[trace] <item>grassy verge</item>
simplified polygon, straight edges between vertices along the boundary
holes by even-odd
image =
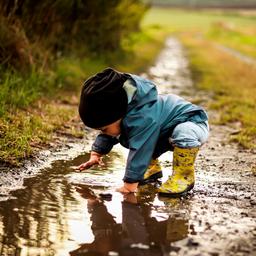
[[[144,20],[144,26],[155,24],[159,25],[163,28],[168,31],[177,33],[190,31],[191,32],[196,32],[198,36],[203,36],[208,39],[239,51],[246,55],[256,57],[256,42],[255,33],[256,15],[255,11],[246,13],[238,10],[234,11],[208,10],[201,10],[197,11],[191,10],[184,10],[153,8],[148,14]]]
[[[212,25],[211,28],[207,34],[207,37],[212,40],[213,40],[218,43],[236,50],[245,55],[250,56],[254,58],[256,58],[256,40],[255,33],[256,29],[255,26],[249,26],[245,27],[237,25],[230,23],[217,22]],[[256,14],[254,21],[256,25]]]
[[[228,54],[221,52],[208,41],[196,39],[196,37],[183,35],[181,38],[188,50],[194,80],[198,88],[214,92],[214,98],[210,105],[210,107],[216,110],[220,113],[220,120],[214,120],[221,124],[234,124],[238,129],[236,134],[232,135],[231,139],[237,142],[241,145],[247,148],[252,148],[256,146],[256,129],[255,125],[256,121],[255,111],[256,93],[256,75],[255,68],[239,60]]]
[[[255,90],[256,86],[255,68],[248,65],[215,47],[216,43],[230,47],[250,56],[255,56],[256,46],[253,34],[255,30],[255,15],[244,15],[237,13],[214,11],[188,11],[164,9],[151,9],[146,16],[142,23],[142,33],[137,33],[123,41],[124,51],[116,53],[103,59],[94,59],[71,57],[62,57],[56,62],[54,68],[45,72],[31,72],[26,78],[16,73],[7,73],[0,81],[0,158],[2,162],[17,165],[21,163],[23,159],[31,156],[38,150],[48,145],[54,138],[56,132],[61,130],[74,136],[81,137],[82,133],[77,114],[78,95],[82,81],[92,74],[107,66],[112,66],[122,71],[129,72],[142,72],[153,62],[159,51],[167,34],[173,34],[179,37],[187,48],[195,83],[198,88],[216,93],[214,99],[210,107],[217,109],[221,116],[218,122],[228,124],[234,123],[239,124],[239,131],[231,138],[246,147],[252,148],[256,146],[255,111],[256,94]]]
[[[187,49],[194,80],[197,87],[214,93],[214,98],[209,107],[217,110],[220,114],[220,119],[210,121],[215,122],[234,125],[238,128],[237,132],[231,136],[231,140],[235,141],[247,148],[256,148],[256,118],[255,114],[256,108],[256,67],[245,63],[228,53],[226,53],[216,47],[216,44],[222,44],[254,58],[256,51],[255,37],[253,34],[256,28],[255,24],[256,16],[255,14],[245,16],[240,12],[202,11],[198,12],[166,9],[152,9],[144,21],[144,27],[154,24],[160,25],[167,31],[173,32],[180,38]]]
[[[35,152],[49,146],[54,139],[56,131],[78,137],[82,136],[83,132],[79,122],[77,111],[79,89],[84,79],[108,66],[112,66],[122,71],[129,72],[142,72],[153,61],[161,48],[166,34],[164,31],[159,31],[154,28],[150,27],[140,33],[135,34],[123,42],[124,51],[116,53],[104,59],[95,59],[71,57],[64,57],[59,59],[55,64],[55,68],[45,72],[33,71],[25,77],[18,73],[10,72],[6,72],[0,83],[1,88],[0,93],[0,158],[2,163],[14,165],[20,165],[24,159],[33,156]]]

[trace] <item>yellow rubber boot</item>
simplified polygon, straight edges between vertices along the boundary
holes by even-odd
[[[158,160],[159,159],[152,159],[148,168],[144,174],[143,180],[141,181],[140,181],[139,185],[144,185],[150,183],[158,181],[156,180],[162,177],[162,172],[160,164]]]
[[[199,148],[181,148],[175,147],[173,154],[173,172],[171,176],[169,176],[168,180],[159,187],[158,191],[160,195],[168,196],[173,197],[177,197],[181,196],[185,194],[194,187],[195,178],[194,171],[194,164]]]

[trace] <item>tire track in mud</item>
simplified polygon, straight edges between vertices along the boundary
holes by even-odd
[[[211,134],[209,140],[200,150],[196,163],[196,184],[194,190],[186,198],[180,199],[159,198],[153,193],[139,194],[139,204],[142,209],[150,204],[151,214],[156,219],[167,221],[166,235],[159,251],[160,255],[196,255],[254,255],[256,251],[256,213],[255,209],[256,201],[256,180],[255,175],[252,171],[252,167],[256,165],[255,152],[238,148],[235,144],[229,143],[229,135],[234,132],[235,128],[211,124]],[[179,41],[174,38],[169,38],[166,42],[166,48],[160,53],[155,65],[149,68],[148,72],[141,75],[154,81],[160,93],[172,93],[180,95],[189,100],[206,106],[211,99],[206,92],[195,90],[188,67],[188,61],[185,55],[185,51]],[[120,174],[113,172],[110,176],[98,178],[94,180],[89,177],[71,177],[74,183],[92,185],[95,191],[101,192],[103,190],[96,186],[105,185],[108,191],[113,186],[117,186]],[[164,174],[164,179],[171,174],[171,168],[172,154],[166,152],[160,159]],[[115,167],[120,169],[124,168],[124,163],[113,162]],[[154,255],[152,248],[146,245],[148,250],[148,255]],[[208,111],[210,118],[215,117],[218,113]],[[113,205],[121,201],[114,196],[112,200]],[[119,154],[124,155],[118,147],[116,150]],[[160,232],[159,228],[155,227],[156,232]],[[109,179],[114,179],[110,185]],[[136,247],[137,243],[130,246]]]
[[[236,129],[227,126],[215,125],[211,124],[210,129],[210,137],[207,143],[201,148],[196,163],[196,185],[189,201],[190,209],[189,218],[189,222],[193,230],[190,240],[184,241],[176,242],[176,246],[180,245],[180,249],[177,255],[256,255],[256,178],[253,169],[256,165],[256,151],[241,149],[237,145],[229,143],[229,135],[233,133]],[[180,95],[194,103],[200,101],[203,106],[211,99],[205,92],[196,90],[193,86],[188,68],[188,64],[184,50],[179,42],[174,38],[169,38],[166,43],[166,49],[163,50],[158,59],[155,66],[151,67],[147,76],[155,81],[159,86],[159,91],[163,93],[174,93]],[[208,111],[210,121],[217,113]]]
[[[215,47],[220,50],[225,52],[235,57],[241,61],[250,65],[256,65],[256,59],[252,57],[246,55],[236,50],[226,46],[218,44],[215,44]]]
[[[104,174],[101,169],[96,169],[89,173],[74,173],[68,166],[80,163],[85,156],[76,157],[83,152],[89,150],[89,143],[93,134],[87,130],[88,137],[79,143],[75,141],[57,152],[47,151],[41,156],[41,162],[29,164],[24,170],[23,176],[14,171],[14,175],[6,176],[6,193],[7,199],[13,182],[17,180],[18,187],[22,186],[24,177],[29,177],[39,172],[47,165],[46,178],[43,174],[36,180],[30,179],[24,196],[22,191],[18,194],[21,198],[10,200],[3,207],[4,217],[0,219],[3,223],[16,220],[16,225],[0,225],[0,228],[7,227],[16,232],[15,237],[25,239],[19,229],[20,220],[27,217],[31,220],[31,214],[37,212],[32,218],[40,224],[55,223],[59,219],[63,220],[62,225],[58,226],[60,234],[65,236],[68,240],[60,241],[56,238],[53,244],[51,240],[47,249],[33,238],[24,241],[24,249],[30,249],[29,244],[38,243],[34,249],[43,250],[55,250],[54,255],[63,255],[64,250],[68,256],[71,248],[78,248],[70,255],[80,255],[79,250],[91,248],[97,242],[101,245],[102,234],[109,238],[114,239],[114,244],[105,244],[106,248],[110,248],[106,255],[119,255],[117,251],[124,252],[128,255],[176,255],[209,255],[213,256],[222,255],[256,255],[256,177],[252,170],[256,163],[255,152],[238,148],[235,144],[229,143],[229,134],[235,130],[227,126],[212,125],[209,141],[200,150],[196,164],[196,182],[194,190],[185,198],[180,199],[158,198],[156,193],[137,195],[139,204],[135,205],[126,204],[120,194],[114,192],[112,200],[98,203],[95,199],[96,194],[113,188],[121,181],[125,160],[124,155],[118,148],[105,159],[110,163]],[[155,65],[142,75],[155,81],[160,93],[174,93],[182,96],[190,101],[206,105],[210,98],[205,92],[197,91],[193,86],[184,49],[176,38],[169,38]],[[85,228],[83,235],[90,233],[92,238],[80,236],[78,240],[75,235],[68,234],[69,222],[75,221],[80,226]],[[163,169],[165,178],[170,174],[172,153],[162,155],[160,159]],[[19,249],[14,238],[8,234],[2,236],[1,241],[10,241],[2,245],[7,251]],[[123,238],[120,229],[124,226],[125,238],[120,242],[117,238]],[[111,219],[111,223],[95,223],[105,216],[104,222]],[[38,209],[48,209],[48,207],[56,210],[39,212]],[[209,111],[210,119],[218,114]],[[57,219],[54,213],[60,210],[60,214]],[[110,235],[118,230],[118,236]],[[62,254],[58,254],[58,245]],[[50,164],[56,162],[51,169]],[[46,238],[44,243],[49,243]]]

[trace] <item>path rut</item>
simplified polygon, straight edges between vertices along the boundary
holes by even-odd
[[[82,154],[81,150],[89,150],[90,139],[86,139],[84,148],[77,144],[76,154],[72,155],[65,150],[60,153],[61,157],[55,159],[51,166],[47,166],[34,177],[23,179],[22,189],[11,191],[7,200],[0,202],[0,251],[1,255],[130,255],[209,255],[213,256],[222,255],[256,255],[256,178],[252,168],[256,165],[255,152],[239,148],[229,142],[229,135],[235,130],[230,127],[211,124],[210,140],[201,148],[196,164],[196,184],[194,189],[187,197],[179,199],[161,198],[154,191],[154,187],[149,188],[151,192],[124,196],[113,190],[120,185],[124,170],[127,151],[118,146],[114,148],[113,152],[104,158],[107,167],[103,169],[97,168],[81,173],[74,172],[70,167],[88,159],[89,153]],[[205,92],[197,91],[193,86],[184,49],[176,38],[168,38],[165,47],[154,65],[143,75],[155,81],[161,93],[169,92],[178,94],[192,101],[200,102],[205,106],[210,99]],[[164,175],[163,181],[171,172],[172,152],[161,156],[160,161],[163,167]],[[209,111],[210,120],[216,113]]]

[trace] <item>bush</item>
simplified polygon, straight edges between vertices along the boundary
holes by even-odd
[[[102,62],[110,64],[122,47],[122,40],[131,33],[139,29],[139,23],[147,7],[138,0],[113,0],[109,1],[101,0],[94,1],[88,0],[40,0],[36,1],[30,0],[9,0],[0,2],[0,106],[0,116],[3,116],[7,111],[18,108],[25,107],[38,98],[43,94],[47,95],[62,88],[74,88],[73,81],[77,80],[74,74],[88,73],[71,67],[71,65],[60,66],[59,64],[62,59],[83,61],[81,59],[97,59],[97,63]],[[64,84],[68,76],[69,84]]]
[[[19,22],[12,23],[8,22],[8,19],[0,16],[0,62],[2,66],[13,67],[20,70],[32,65],[33,59],[30,49],[30,45],[26,36],[23,28]]]
[[[147,7],[138,0],[114,0],[110,1],[100,0],[95,1],[85,0],[40,0],[36,1],[30,0],[11,0],[9,1],[1,1],[0,6],[0,61],[2,65],[7,64],[17,69],[21,67],[34,65],[35,60],[41,64],[46,62],[42,59],[44,55],[37,52],[49,51],[55,56],[72,51],[74,53],[76,49],[85,49],[82,51],[88,55],[101,55],[106,52],[113,51],[120,49],[122,38],[126,37],[129,33],[138,29],[140,20]],[[38,51],[38,47],[43,50]]]

